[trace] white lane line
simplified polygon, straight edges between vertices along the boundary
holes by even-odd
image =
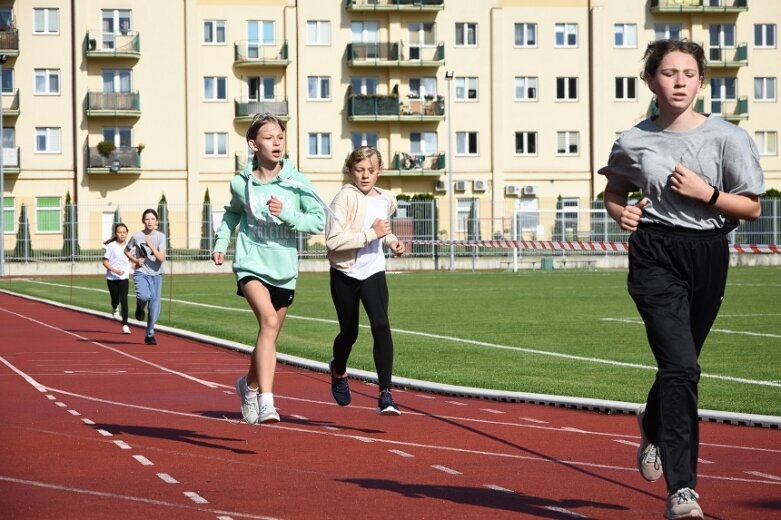
[[[634,442],[622,439],[614,439],[613,441],[617,443],[628,445],[634,447],[639,447],[640,444],[638,442]]]
[[[131,449],[131,446],[124,441],[118,440],[113,442],[117,445],[120,449],[127,450]]]
[[[462,402],[456,401],[444,401],[448,404],[454,405],[457,406],[468,406],[467,404]]]
[[[59,402],[55,402],[55,405],[59,407],[63,408],[67,407],[67,404],[57,401]]]
[[[724,329],[712,328],[709,332],[717,332],[726,334],[743,335],[757,337],[764,337],[777,339],[781,339],[781,335],[776,334],[762,333]],[[602,321],[610,321],[643,325],[643,321],[635,318],[601,318]]]
[[[745,471],[747,474],[763,478],[765,478],[777,481],[781,481],[781,476],[774,475],[760,472],[756,471]]]
[[[553,506],[543,506],[547,509],[556,512],[562,513],[575,518],[590,518],[583,515],[565,508]]]
[[[209,503],[206,499],[202,497],[196,492],[189,491],[185,491],[183,494],[192,501],[197,504],[207,504]]]
[[[488,484],[484,485],[485,488],[505,493],[514,494],[514,491],[497,485],[491,484]]]
[[[401,450],[391,449],[390,448],[389,452],[405,458],[414,458],[414,455],[408,453]]]
[[[489,408],[482,408],[481,410],[486,412],[489,413],[499,415],[505,414],[506,412],[501,411]]]
[[[74,416],[80,416],[81,414],[77,411],[72,409],[68,409],[67,412]]]
[[[141,455],[133,455],[133,458],[139,462],[141,464],[145,466],[150,466],[154,465],[150,460],[145,457]]]
[[[46,398],[50,400],[56,400],[56,397],[50,394],[49,394],[45,396],[47,397]]]
[[[301,415],[294,414],[291,414],[290,417],[295,419],[305,421],[310,420],[306,417]]]
[[[95,430],[103,436],[109,437],[113,436],[111,433],[106,430],[102,429]]]
[[[90,419],[86,418],[82,418],[82,422],[87,425],[95,425],[96,423]]]
[[[177,480],[170,475],[166,473],[157,473],[157,476],[164,482],[170,484],[175,484],[179,483]]]
[[[432,465],[431,467],[442,472],[447,473],[453,475],[461,475],[462,473],[454,469],[445,466],[439,465]]]
[[[520,417],[520,419],[529,422],[539,424],[548,424],[548,421],[541,420],[533,418],[525,417]]]

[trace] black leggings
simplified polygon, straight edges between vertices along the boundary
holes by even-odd
[[[125,325],[128,323],[128,300],[129,280],[125,279],[115,280],[111,279],[107,279],[107,284],[111,299],[111,305],[112,311],[118,307],[121,307],[122,324]]]
[[[393,345],[388,316],[389,295],[384,271],[379,272],[364,280],[359,280],[348,276],[333,268],[330,271],[330,284],[331,294],[339,322],[340,330],[333,343],[334,371],[338,374],[346,372],[347,362],[354,344],[358,338],[359,324],[359,306],[361,302],[369,318],[373,340],[373,355],[380,390],[391,389],[393,361]]]

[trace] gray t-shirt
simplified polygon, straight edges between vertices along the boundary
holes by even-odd
[[[133,234],[130,239],[127,247],[136,258],[145,258],[144,264],[136,267],[136,271],[146,275],[152,276],[162,274],[164,271],[163,262],[158,261],[152,253],[151,249],[146,243],[146,234],[142,231],[138,231]],[[165,252],[166,248],[166,236],[161,232],[154,230],[151,234],[155,249]]]
[[[761,196],[764,192],[764,177],[756,144],[745,130],[725,121],[721,117],[712,115],[692,131],[676,132],[661,130],[649,118],[621,134],[614,144],[607,165],[598,171],[620,188],[630,192],[638,190],[652,203],[644,208],[641,222],[701,230],[706,230],[737,227],[738,222],[725,216],[713,207],[678,194],[671,190],[669,178],[678,162],[697,173],[709,184],[729,193]]]

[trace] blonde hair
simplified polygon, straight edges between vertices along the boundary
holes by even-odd
[[[251,123],[247,130],[246,135],[247,140],[254,140],[262,126],[269,123],[278,125],[283,132],[285,128],[284,124],[279,117],[272,113],[268,112],[255,114]]]
[[[360,146],[351,152],[346,159],[342,173],[349,174],[353,165],[365,159],[369,159],[372,157],[377,157],[380,169],[384,168],[383,158],[380,152],[376,148],[369,146]]]

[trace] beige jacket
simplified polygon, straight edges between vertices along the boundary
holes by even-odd
[[[332,267],[343,272],[349,272],[356,259],[357,252],[373,240],[378,238],[373,229],[362,230],[366,212],[366,197],[354,184],[347,184],[337,193],[330,206],[333,212],[327,219],[325,234],[326,234],[327,257]],[[397,207],[396,196],[391,192],[374,187],[389,203],[389,217],[394,213]],[[399,239],[391,232],[382,239],[384,246]]]

